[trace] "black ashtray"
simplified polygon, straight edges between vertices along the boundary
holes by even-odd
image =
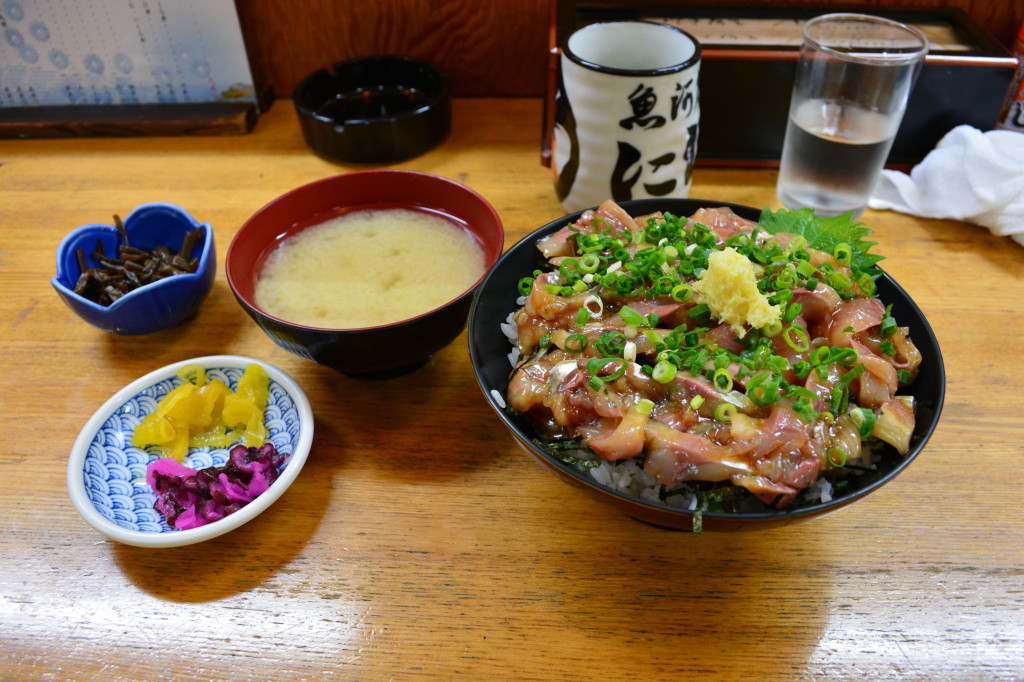
[[[392,56],[375,56],[340,62],[334,66],[334,73],[321,69],[307,76],[297,87],[293,98],[306,142],[319,156],[332,161],[370,163],[388,162],[413,157],[428,151],[442,141],[449,133],[451,116],[449,79],[446,73],[426,62],[411,58]]]

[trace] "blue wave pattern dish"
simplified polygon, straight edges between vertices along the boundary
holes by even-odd
[[[162,515],[152,507],[158,496],[145,482],[147,465],[161,456],[157,452],[137,448],[131,445],[133,431],[145,416],[155,411],[158,402],[173,389],[183,383],[181,379],[173,377],[154,384],[125,401],[102,425],[89,445],[85,456],[83,474],[86,493],[97,511],[112,522],[125,529],[150,533],[171,533],[182,532],[168,526]],[[264,414],[268,440],[282,453],[294,454],[302,430],[298,407],[283,386],[271,379],[267,406]],[[197,470],[212,466],[221,467],[227,462],[229,448],[191,448],[183,464]],[[209,378],[219,378],[234,391],[244,370],[233,368],[206,368]],[[281,471],[288,467],[290,460],[282,464]]]

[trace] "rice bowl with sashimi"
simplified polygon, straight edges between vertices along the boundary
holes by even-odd
[[[888,294],[889,280],[875,265],[883,257],[870,253],[869,231],[847,217],[820,219],[808,211],[764,211],[759,222],[709,203],[684,217],[653,209],[656,200],[625,203],[649,210],[632,214],[612,201],[579,214],[531,239],[538,265],[519,279],[514,306],[500,324],[502,337],[513,343],[505,361],[506,383],[499,385],[493,362],[481,369],[483,345],[472,317],[470,347],[483,389],[522,444],[590,482],[650,506],[680,510],[692,516],[695,530],[708,515],[797,516],[885,481],[915,456],[937,421],[944,379],[934,337],[924,321],[925,382],[918,381],[923,355],[891,306],[878,297],[877,279]],[[923,422],[917,422],[919,383],[928,389]],[[477,301],[473,317],[482,317],[481,309],[494,301]]]

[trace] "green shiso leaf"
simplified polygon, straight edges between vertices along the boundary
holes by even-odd
[[[775,212],[766,207],[762,212],[758,222],[761,228],[773,234],[784,232],[803,236],[812,248],[832,254],[836,246],[845,242],[852,249],[851,268],[855,273],[866,273],[874,279],[879,277],[883,272],[875,265],[886,257],[868,252],[878,243],[865,239],[874,232],[852,218],[852,212],[833,217],[822,217],[815,215],[813,209],[781,209]]]

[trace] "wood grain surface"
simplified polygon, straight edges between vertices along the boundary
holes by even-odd
[[[249,135],[237,137],[0,141],[0,322],[3,326],[0,387],[0,678],[14,680],[405,679],[644,680],[744,679],[1013,680],[1024,672],[1024,517],[1017,511],[1024,478],[1021,411],[1024,247],[969,224],[868,211],[885,267],[924,309],[940,341],[949,378],[945,409],[937,431],[917,461],[879,493],[827,517],[777,530],[693,535],[640,525],[558,481],[522,454],[487,405],[474,381],[464,335],[411,375],[379,382],[353,380],[279,350],[235,303],[223,273],[223,256],[239,225],[266,202],[300,184],[353,168],[323,162],[305,148],[289,103],[279,101]],[[250,355],[288,371],[309,394],[317,423],[313,450],[298,480],[269,510],[239,530],[194,547],[155,551],[108,542],[77,517],[68,497],[65,474],[70,446],[90,415],[123,385],[169,362],[215,353]],[[50,287],[57,242],[76,225],[105,221],[149,200],[175,202],[215,228],[220,269],[211,295],[192,322],[143,338],[103,334],[74,317]],[[508,245],[563,213],[537,156],[541,103],[538,99],[458,99],[452,136],[440,148],[397,167],[433,172],[465,183],[492,201],[505,223]],[[697,170],[691,197],[776,207],[774,170]]]
[[[543,96],[547,83],[549,37],[554,0],[429,0],[376,0],[372,2],[353,2],[345,0],[238,0],[237,7],[255,77],[259,84],[272,86],[280,96],[290,96],[298,82],[309,73],[347,59],[377,54],[399,54],[431,61],[451,74],[453,91],[458,96]],[[813,4],[825,7],[840,6],[867,12],[876,7],[948,7],[961,9],[1005,47],[1010,47],[1024,18],[1024,2],[1018,0],[822,0]],[[707,0],[675,0],[651,5],[678,7],[715,5]],[[626,7],[630,3],[593,0],[576,5]],[[749,0],[744,4],[759,5],[782,4],[775,0]]]

